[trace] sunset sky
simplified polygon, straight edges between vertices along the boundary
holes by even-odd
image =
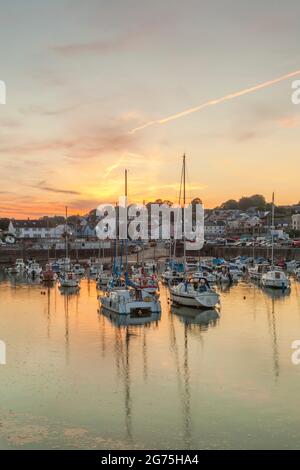
[[[141,0],[0,0],[0,79],[5,81],[7,88],[7,105],[0,105],[0,165],[1,169],[0,216],[21,217],[61,214],[65,205],[69,206],[70,213],[85,213],[103,202],[114,202],[123,191],[123,169],[129,169],[129,200],[137,202],[159,198],[178,199],[181,159],[183,152],[187,154],[188,172],[188,196],[201,197],[206,207],[213,207],[227,199],[260,192],[270,200],[272,191],[276,192],[277,202],[284,204],[300,201],[300,106],[291,104],[292,78],[265,88],[166,122],[130,132],[150,121],[156,121],[229,94],[237,92],[300,69],[300,0],[254,0],[250,1],[238,0],[154,0],[150,2]]]

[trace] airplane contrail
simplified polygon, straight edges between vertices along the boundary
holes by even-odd
[[[200,105],[195,107],[190,108],[180,112],[161,119],[153,120],[147,122],[129,131],[129,134],[133,134],[146,128],[157,124],[161,125],[180,118],[199,111],[210,106],[214,106],[221,103],[249,94],[276,84],[291,78],[295,76],[300,75],[300,69],[282,76],[262,83],[252,87],[229,94],[217,99],[211,100]]]

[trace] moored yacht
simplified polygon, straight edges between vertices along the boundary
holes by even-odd
[[[25,263],[24,263],[23,259],[19,258],[20,259],[16,259],[15,264],[15,265],[7,269],[7,272],[10,274],[21,274],[25,271],[26,267]]]
[[[80,286],[79,280],[74,272],[70,271],[68,272],[66,271],[62,273],[59,278],[59,286],[65,288],[69,287],[72,288],[79,288]]]
[[[74,271],[70,270],[70,260],[68,257],[68,241],[67,218],[67,208],[66,206],[65,223],[65,258],[60,261],[60,270],[59,283],[59,287],[64,288],[74,288],[78,289],[80,286],[80,282],[77,277]]]
[[[107,271],[103,271],[103,270],[98,274],[97,281],[97,286],[101,288],[101,287],[106,286],[107,286],[111,279],[111,276],[109,272]]]
[[[290,282],[287,276],[281,268],[274,266],[274,241],[275,219],[275,211],[274,194],[273,192],[272,201],[272,231],[271,236],[272,234],[272,256],[271,269],[267,273],[263,274],[261,278],[261,282],[262,286],[271,288],[280,289],[284,290],[290,288]]]
[[[79,276],[83,276],[85,273],[85,268],[78,263],[75,263],[72,268],[72,270],[75,274]]]
[[[248,274],[250,279],[256,281],[260,281],[262,277],[263,274],[267,273],[267,272],[270,268],[268,263],[265,263],[261,264],[257,264],[253,266],[248,268]]]
[[[29,277],[34,278],[35,278],[39,277],[42,271],[42,269],[39,264],[35,261],[30,261],[27,266],[26,269],[26,273]]]
[[[43,270],[41,274],[41,278],[42,282],[46,283],[49,282],[54,282],[57,278],[57,274],[53,271],[50,263],[49,263],[45,265],[45,270]]]
[[[220,297],[218,293],[213,289],[209,285],[206,279],[191,279],[180,283],[176,286],[170,287],[170,292],[171,300],[179,305],[202,308],[208,309],[213,308],[220,302]]]
[[[148,317],[155,313],[161,313],[161,306],[159,300],[154,296],[140,289],[127,288],[125,289],[120,289],[109,291],[104,296],[99,296],[99,300],[103,308],[120,315],[129,315],[138,318]]]
[[[288,289],[290,286],[290,282],[288,278],[284,272],[279,268],[273,267],[271,270],[266,273],[262,275],[261,282],[262,286],[272,288],[283,289]]]

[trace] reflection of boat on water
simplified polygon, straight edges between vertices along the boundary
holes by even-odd
[[[7,273],[10,274],[21,274],[25,272],[26,266],[22,258],[17,258],[19,259],[16,259],[15,265],[6,269]]]
[[[278,294],[278,292],[271,288],[272,289],[268,289],[268,293],[272,300],[272,309],[266,301],[267,311],[267,316],[268,326],[272,343],[272,348],[273,368],[275,380],[277,380],[280,374],[279,350],[278,338],[276,321],[275,302],[276,298],[280,297]]]
[[[270,287],[266,287],[262,286],[262,289],[264,293],[274,300],[278,300],[283,299],[291,294],[291,290],[290,288],[282,289],[275,289]]]
[[[220,317],[219,313],[215,310],[208,309],[210,310],[203,310],[199,311],[194,309],[190,307],[176,307],[172,306],[171,313],[177,315],[183,323],[188,324],[192,324],[203,325],[203,327],[216,326],[217,323]]]
[[[137,318],[129,315],[120,315],[101,307],[98,317],[99,321],[101,335],[102,351],[104,357],[106,354],[106,349],[108,346],[106,330],[107,322],[111,323],[115,336],[111,353],[115,358],[117,379],[120,379],[123,386],[123,403],[124,409],[126,438],[130,443],[133,438],[133,419],[137,413],[133,413],[133,406],[136,401],[132,396],[132,388],[135,382],[136,374],[133,374],[132,369],[136,371],[136,363],[142,356],[143,372],[143,377],[146,382],[148,374],[147,341],[147,335],[152,329],[156,329],[159,321],[161,317],[161,313],[152,313],[146,317]],[[141,347],[141,357],[139,353],[139,347]]]
[[[40,286],[40,278],[34,278],[23,275],[19,274],[21,275],[15,276],[8,276],[8,280],[12,286]]]
[[[155,312],[157,313],[149,312],[149,316],[134,316],[129,314],[127,315],[120,315],[107,309],[103,306],[100,310],[101,313],[111,321],[114,325],[119,326],[127,326],[131,325],[136,326],[140,326],[145,325],[159,321],[161,317],[161,313]]]
[[[80,290],[79,286],[73,287],[69,287],[59,286],[59,290],[62,295],[66,295],[66,296],[78,294]]]

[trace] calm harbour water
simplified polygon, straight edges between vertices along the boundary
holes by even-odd
[[[293,283],[291,294],[283,297],[279,294],[274,296],[250,284],[243,282],[222,293],[220,313],[171,310],[167,300],[167,290],[161,287],[162,317],[149,325],[120,327],[98,311],[97,293],[94,282],[82,281],[79,295],[65,296],[56,288],[45,289],[39,285],[28,285],[3,279],[0,283],[0,339],[5,341],[7,346],[7,364],[0,367],[0,449],[19,448],[75,448],[116,449],[147,448],[166,449],[170,448],[217,449],[300,449],[300,367],[291,363],[291,343],[300,337],[300,283]]]

